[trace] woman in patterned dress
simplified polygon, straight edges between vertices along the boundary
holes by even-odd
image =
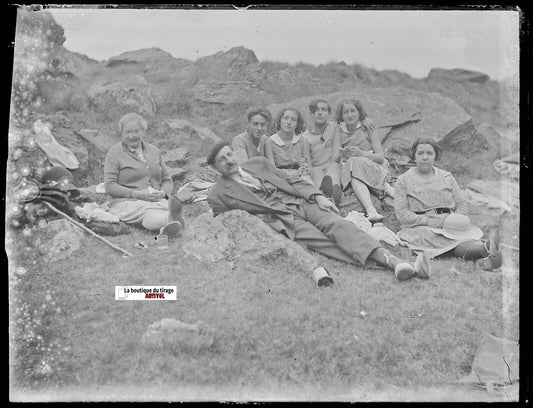
[[[364,128],[361,121],[365,119],[365,114],[360,101],[353,99],[347,99],[340,102],[336,111],[336,120],[339,125],[334,144],[341,146],[334,160],[341,161],[345,160],[341,174],[341,185],[343,190],[351,186],[355,195],[365,209],[368,219],[374,222],[382,220],[384,216],[378,213],[372,202],[370,194],[394,196],[394,190],[388,182],[390,177],[389,162],[385,159],[379,135]]]
[[[304,122],[301,113],[295,108],[292,107],[282,108],[277,117],[275,123],[277,133],[273,134],[265,143],[264,147],[265,157],[277,168],[282,170],[289,176],[300,176],[312,183],[308,166],[309,158],[304,156],[302,132],[304,129]]]
[[[476,265],[481,269],[494,269],[501,266],[502,258],[498,248],[499,240],[497,230],[491,230],[488,244],[480,240],[483,233],[478,227],[471,225],[467,215],[467,204],[462,192],[455,179],[450,172],[434,167],[434,162],[440,157],[441,151],[439,147],[431,138],[420,138],[413,143],[412,150],[412,157],[417,165],[398,177],[395,187],[394,203],[396,216],[403,228],[397,235],[407,243],[410,248],[417,252],[424,252],[429,259],[446,253],[465,259],[477,260]],[[452,227],[457,227],[455,232]]]

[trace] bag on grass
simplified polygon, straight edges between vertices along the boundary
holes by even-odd
[[[507,387],[519,380],[519,343],[494,336],[486,334],[473,360],[471,373],[467,376],[461,379],[459,383],[475,385],[488,390],[493,390],[497,388]]]

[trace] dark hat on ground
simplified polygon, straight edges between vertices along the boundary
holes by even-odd
[[[223,147],[228,146],[230,144],[226,141],[220,141],[222,142],[217,142],[210,150],[207,156],[207,157],[206,161],[208,165],[214,166],[216,157],[219,152]]]
[[[54,187],[64,191],[73,190],[77,190],[77,189],[74,183],[74,179],[71,172],[67,169],[63,167],[58,166],[50,168],[43,173],[41,183],[41,187]]]

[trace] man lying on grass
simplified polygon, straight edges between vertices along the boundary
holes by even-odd
[[[337,207],[330,201],[312,184],[297,176],[289,177],[275,168],[263,157],[254,157],[239,165],[236,160],[232,149],[227,142],[221,142],[212,147],[207,157],[207,163],[216,169],[223,177],[212,187],[207,199],[215,216],[227,211],[237,209],[244,210],[259,217],[274,229],[292,240],[300,242],[309,249],[330,257],[349,263],[371,264],[372,261],[393,270],[396,278],[402,281],[416,276],[427,280],[429,266],[427,262],[416,262],[416,266],[397,257],[385,250],[379,242],[350,222],[345,220],[339,216]]]

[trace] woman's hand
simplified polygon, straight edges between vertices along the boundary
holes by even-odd
[[[374,126],[376,125],[367,117],[361,121],[361,123],[364,129],[368,132],[374,132],[378,129]]]
[[[332,211],[338,214],[339,214],[339,210],[338,209],[333,203],[324,196],[322,195],[315,195],[315,200],[318,206],[321,210],[329,212]]]
[[[359,147],[355,146],[350,146],[352,147],[348,147],[344,148],[344,154],[346,154],[346,157],[356,157],[365,156],[366,152],[360,149]]]
[[[439,229],[443,227],[445,218],[449,214],[429,214],[431,215],[426,215],[427,218],[425,224],[430,227],[435,228],[439,228]]]
[[[133,198],[145,201],[149,201],[151,202],[158,201],[162,198],[160,196],[161,191],[160,190],[156,190],[150,191],[146,189],[142,190],[134,190],[132,194]]]

